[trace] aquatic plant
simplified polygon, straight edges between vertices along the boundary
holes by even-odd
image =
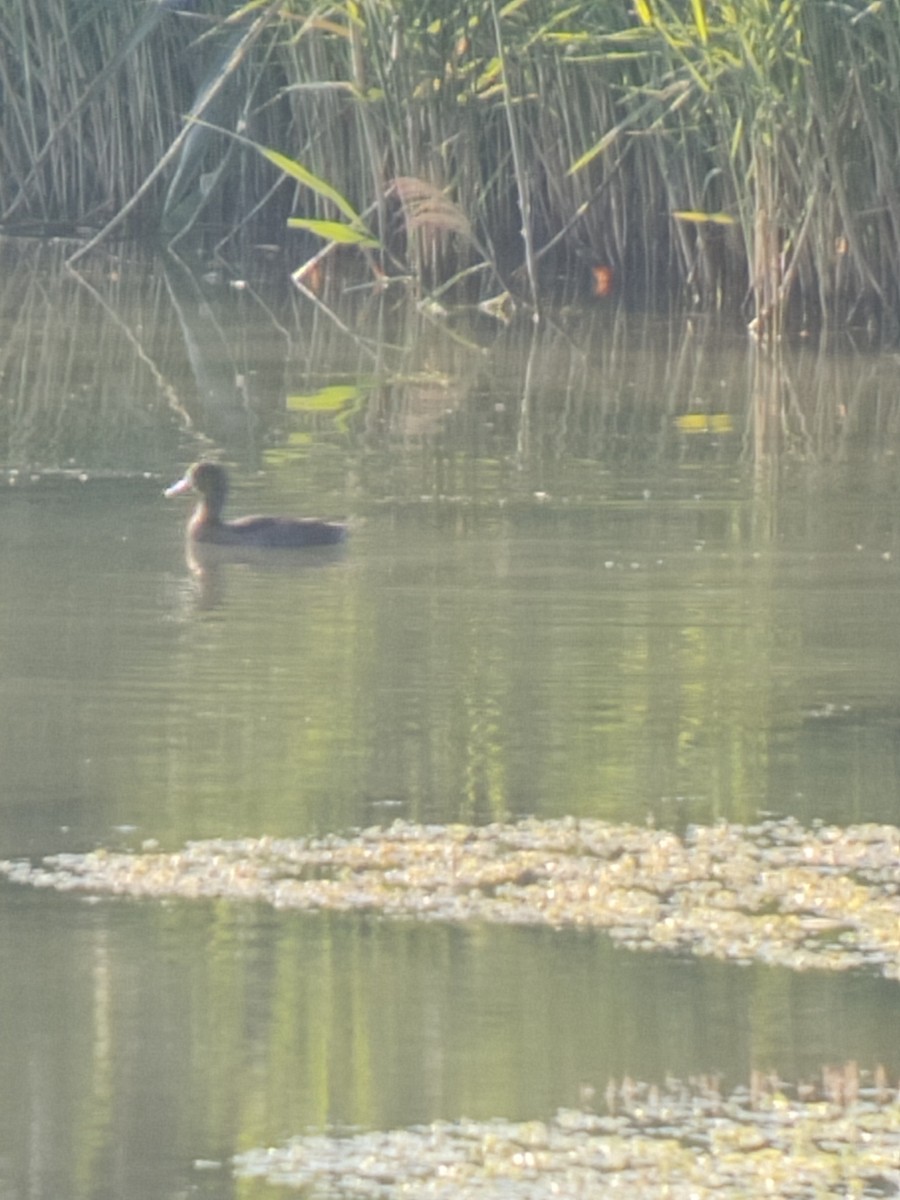
[[[547,1120],[447,1120],[401,1129],[306,1132],[281,1145],[253,1148],[236,1156],[233,1166],[237,1178],[302,1189],[310,1197],[352,1197],[356,1200],[384,1200],[399,1194],[414,1200],[437,1198],[476,1200],[549,1200],[562,1194],[600,1200],[620,1192],[634,1198],[740,1198],[771,1194],[813,1199],[827,1194],[892,1195],[900,1182],[900,1102],[879,1068],[862,1080],[859,1065],[853,1062],[824,1074],[850,1086],[838,1099],[830,1088],[822,1098],[817,1088],[790,1088],[756,1071],[749,1087],[723,1096],[713,1079],[667,1080],[664,1086],[625,1079],[606,1088],[607,1114],[565,1108]]]
[[[29,886],[145,897],[217,898],[268,903],[276,908],[366,912],[444,922],[488,921],[502,924],[604,930],[619,944],[634,950],[679,952],[743,963],[760,962],[793,968],[843,971],[866,968],[895,979],[900,975],[900,904],[894,885],[900,838],[897,828],[873,825],[805,830],[796,820],[769,821],[750,827],[723,824],[689,829],[683,838],[667,831],[588,820],[527,820],[506,826],[422,826],[401,822],[349,836],[330,835],[315,839],[254,838],[191,843],[180,852],[136,854],[101,851],[48,857],[42,864],[0,861],[0,875]]]

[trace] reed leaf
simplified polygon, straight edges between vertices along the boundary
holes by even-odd
[[[295,160],[280,152],[266,147],[256,145],[254,149],[286,175],[294,179],[320,196],[334,204],[351,222],[359,222],[360,218],[353,207],[339,191]]]
[[[287,224],[289,228],[306,230],[327,241],[342,244],[355,245],[368,248],[376,248],[380,247],[380,242],[364,229],[332,221],[310,218],[289,218]]]

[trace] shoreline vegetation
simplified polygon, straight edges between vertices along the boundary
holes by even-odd
[[[191,235],[233,260],[266,241],[284,244],[296,287],[330,303],[348,273],[363,271],[370,287],[409,287],[429,306],[475,302],[503,321],[563,293],[742,313],[757,338],[774,341],[780,333],[851,324],[891,340],[900,326],[900,159],[897,122],[900,34],[893,7],[881,4],[754,0],[739,4],[694,0],[577,0],[563,7],[548,0],[479,0],[465,4],[353,1],[316,5],[283,0],[237,5],[220,0],[128,0],[124,3],[9,0],[2,21],[0,232],[71,237],[73,258],[128,234],[185,244]]]

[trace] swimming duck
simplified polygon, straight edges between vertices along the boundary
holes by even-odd
[[[200,461],[190,467],[183,478],[165,490],[164,495],[169,498],[190,490],[199,492],[200,500],[188,523],[187,531],[190,541],[228,546],[291,548],[332,545],[344,540],[347,532],[345,524],[310,518],[299,519],[267,516],[248,516],[229,521],[223,520],[221,515],[228,493],[228,476],[224,466],[210,461]]]

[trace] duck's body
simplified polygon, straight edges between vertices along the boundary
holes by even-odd
[[[200,500],[188,523],[187,532],[191,542],[236,547],[297,548],[332,545],[345,540],[347,530],[345,524],[310,518],[301,519],[266,516],[249,516],[230,521],[223,520],[221,515],[228,493],[228,477],[224,467],[216,463],[201,461],[191,466],[183,478],[167,489],[164,494],[167,498],[194,489],[200,494]]]

